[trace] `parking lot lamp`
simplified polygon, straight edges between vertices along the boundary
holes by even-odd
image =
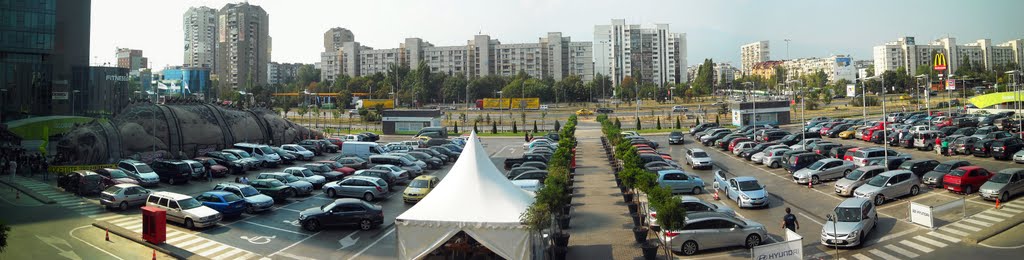
[[[881,78],[881,95],[880,95],[882,110],[883,124],[887,125],[887,121],[885,107],[885,99],[886,87],[885,83],[884,72],[883,73],[870,77],[865,80],[870,79]],[[883,127],[883,146],[885,150],[888,150],[888,140],[887,133]],[[888,168],[888,152],[884,153],[883,165]]]

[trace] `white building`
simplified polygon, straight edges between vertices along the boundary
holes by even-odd
[[[757,42],[751,43],[741,46],[741,69],[743,73],[750,74],[754,64],[765,62],[770,60],[770,56],[769,41],[759,41]]]
[[[202,7],[191,7],[183,14],[184,44],[184,67],[189,67],[214,68],[216,59],[217,19],[217,10],[212,8]]]
[[[643,28],[639,25],[633,24],[627,25],[624,19],[613,19],[610,25],[596,25],[594,33],[594,57],[596,72],[610,76],[614,85],[618,85],[625,77],[630,77],[636,80],[653,83],[662,86],[666,83],[671,84],[687,81],[686,64],[686,33],[671,33],[668,24],[657,24],[652,28]]]
[[[804,75],[814,74],[818,71],[823,71],[828,77],[828,82],[834,82],[841,79],[845,79],[851,82],[855,82],[857,75],[857,69],[851,57],[847,55],[833,55],[833,56],[822,58],[804,58],[784,61],[782,66],[786,69],[787,79],[797,79]]]
[[[728,63],[716,63],[714,67],[714,84],[720,86],[725,86],[732,83],[738,74],[739,70]],[[696,69],[693,73],[696,74]]]
[[[965,60],[989,70],[993,69],[997,66],[1012,63],[1021,64],[1024,53],[1021,39],[1012,40],[994,46],[990,39],[981,39],[974,42],[962,45],[957,45],[956,38],[949,37],[938,39],[927,44],[921,45],[916,44],[914,37],[902,37],[894,41],[877,46],[873,49],[875,73],[879,74],[888,70],[895,70],[900,67],[904,67],[909,75],[918,75],[917,67],[923,65],[932,67],[935,53],[943,53],[947,60],[947,70],[955,73]]]
[[[299,63],[286,63],[270,62],[267,66],[267,83],[272,85],[277,84],[283,84],[291,82],[295,80],[298,74],[299,68],[305,64]]]

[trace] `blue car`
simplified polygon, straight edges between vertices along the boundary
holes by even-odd
[[[211,208],[221,213],[221,215],[235,217],[239,216],[246,210],[246,203],[244,199],[232,193],[223,191],[207,191],[195,198],[199,201],[205,206]]]

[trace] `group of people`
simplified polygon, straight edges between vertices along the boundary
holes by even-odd
[[[49,159],[37,153],[29,154],[23,148],[8,147],[0,148],[0,173],[6,175],[19,173],[33,176],[38,173],[42,173],[44,178],[47,177],[46,173],[50,163]]]

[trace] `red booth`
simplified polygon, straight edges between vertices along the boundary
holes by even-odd
[[[166,210],[158,208],[146,206],[141,208],[143,215],[143,239],[154,244],[161,244],[165,242],[166,238]]]

